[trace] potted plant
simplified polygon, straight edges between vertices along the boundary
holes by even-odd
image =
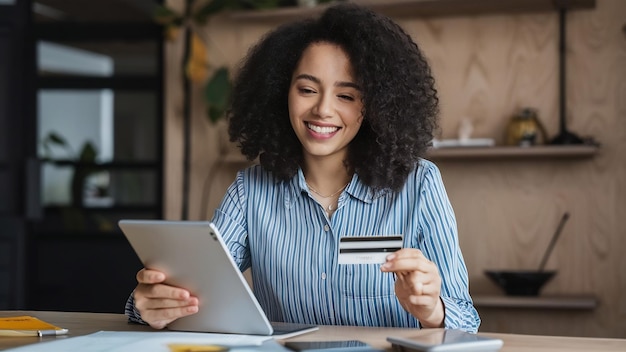
[[[88,141],[84,143],[79,153],[75,156],[74,152],[65,138],[52,130],[44,139],[42,143],[44,150],[44,160],[50,161],[54,161],[52,157],[52,146],[56,146],[65,149],[68,153],[68,160],[72,160],[76,162],[74,166],[74,171],[71,178],[71,207],[80,208],[84,206],[84,198],[85,182],[90,175],[97,171],[95,167],[97,151],[94,145]]]

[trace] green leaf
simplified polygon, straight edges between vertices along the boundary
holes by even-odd
[[[212,0],[199,8],[193,15],[194,20],[202,24],[206,23],[208,17],[222,10],[229,2],[229,0]]]
[[[223,116],[225,112],[225,109],[213,106],[209,106],[208,110],[208,114],[209,120],[213,123],[217,123]]]
[[[50,131],[43,140],[42,145],[44,149],[44,159],[50,159],[52,154],[52,150],[51,146],[54,145],[62,147],[67,151],[69,155],[73,154],[69,144],[65,138],[61,135],[53,131]]]
[[[90,142],[86,142],[83,146],[83,147],[80,154],[79,159],[82,162],[95,162],[97,153],[95,146]]]
[[[65,138],[55,132],[50,132],[47,137],[46,139],[46,143],[48,142],[61,146],[66,147],[68,144]]]
[[[228,73],[228,68],[222,67],[216,71],[207,83],[205,87],[205,100],[209,107],[209,117],[212,122],[216,122],[221,116],[226,108],[232,88]],[[218,110],[222,111],[222,114],[215,116]]]
[[[154,20],[158,23],[162,25],[181,25],[183,21],[182,16],[173,10],[163,5],[158,5],[160,6],[156,6],[153,15]]]

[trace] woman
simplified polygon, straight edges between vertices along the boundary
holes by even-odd
[[[480,320],[469,295],[467,272],[459,246],[455,218],[438,170],[434,164],[422,158],[430,144],[437,124],[437,96],[429,66],[415,43],[397,24],[385,17],[353,4],[341,4],[329,8],[318,18],[281,26],[268,34],[250,50],[236,78],[229,119],[229,134],[251,161],[259,156],[260,164],[239,172],[212,219],[220,230],[241,271],[251,267],[255,294],[270,320],[326,325],[347,325],[457,328],[476,333]],[[165,285],[163,273],[143,269],[137,275],[138,285],[127,303],[127,313],[132,321],[145,322],[156,328],[162,328],[175,319],[198,312],[198,300],[186,290]],[[339,240],[347,236],[385,236],[403,235],[403,249],[389,255],[384,264],[338,264]]]

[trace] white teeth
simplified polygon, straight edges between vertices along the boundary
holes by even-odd
[[[306,123],[307,127],[317,133],[324,134],[330,134],[335,132],[340,129],[337,127],[325,127],[314,125],[310,123]]]

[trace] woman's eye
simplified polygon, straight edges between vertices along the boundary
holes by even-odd
[[[354,97],[347,95],[338,95],[339,98],[343,100],[352,101],[356,100],[354,98]]]
[[[298,88],[298,91],[303,94],[311,94],[315,93],[312,89],[306,88]]]

